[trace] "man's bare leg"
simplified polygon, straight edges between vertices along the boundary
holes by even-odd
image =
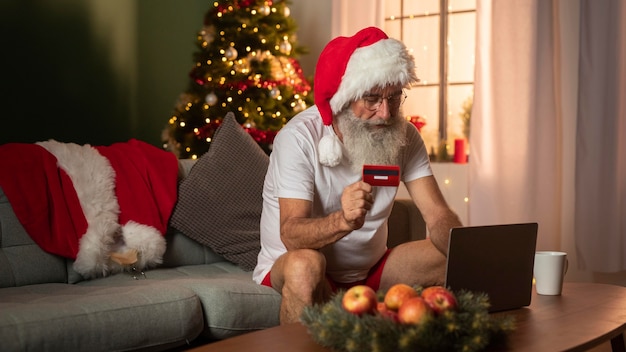
[[[429,238],[425,240],[415,241],[404,243],[393,248],[385,264],[382,275],[380,289],[385,290],[397,283],[403,283],[411,285],[420,285],[425,287],[435,285],[443,285],[445,278],[445,272],[446,258],[432,243]]]
[[[271,281],[272,287],[281,293],[282,299],[280,313],[280,320],[281,324],[285,324],[299,321],[301,315],[304,307],[309,306],[315,303],[322,303],[329,299],[331,292],[330,286],[325,276],[325,259],[323,255],[317,251],[305,249],[290,251],[281,256],[274,264],[271,271]]]

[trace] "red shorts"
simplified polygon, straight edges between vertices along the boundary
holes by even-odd
[[[331,286],[331,289],[335,292],[341,289],[345,289],[346,290],[353,286],[360,285],[364,284],[370,287],[377,292],[380,286],[380,282],[385,264],[391,250],[389,248],[384,254],[380,260],[370,269],[366,278],[362,280],[354,282],[348,283],[342,283],[333,281],[330,277],[327,276],[327,280]],[[270,287],[272,287],[271,282],[271,270],[265,277],[260,284]]]

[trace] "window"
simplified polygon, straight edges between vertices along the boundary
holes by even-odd
[[[405,115],[424,119],[425,124],[421,129],[421,133],[433,160],[444,161],[450,160],[454,149],[454,140],[462,138],[469,140],[469,120],[473,98],[475,46],[476,0],[385,0],[385,30],[388,35],[404,42],[415,57],[418,77],[422,80],[417,86],[407,91],[408,98],[403,107]]]

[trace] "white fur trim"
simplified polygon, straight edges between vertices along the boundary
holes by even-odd
[[[123,253],[130,249],[135,249],[139,253],[137,263],[133,265],[139,270],[155,266],[162,263],[162,257],[166,249],[166,242],[164,238],[158,230],[151,226],[141,224],[134,221],[128,221],[121,229],[123,242],[113,251]],[[125,269],[120,267],[120,271]]]
[[[52,140],[36,143],[43,147],[56,157],[58,166],[64,170],[71,179],[83,212],[88,224],[88,228],[79,241],[79,250],[73,266],[74,270],[86,278],[104,276],[121,271],[125,269],[110,258],[112,252],[123,252],[129,249],[137,249],[139,261],[134,266],[139,270],[161,263],[166,245],[165,240],[156,228],[130,221],[122,227],[118,222],[120,210],[115,191],[115,171],[107,158],[102,155],[94,148],[89,145],[82,146],[72,143],[63,143]]]
[[[362,97],[364,93],[375,87],[382,87],[387,85],[400,84],[405,87],[419,81],[415,72],[415,63],[413,58],[408,52],[403,43],[393,38],[380,40],[368,46],[357,48],[350,58],[338,89],[331,99],[330,104],[333,113],[339,113],[346,104]]]
[[[37,143],[46,149],[57,158],[57,163],[68,175],[71,179],[79,200],[88,225],[87,231],[81,238],[79,244],[79,251],[73,266],[78,273],[87,278],[105,275],[109,272],[109,255],[111,246],[116,242],[116,236],[121,228],[118,223],[119,207],[115,193],[115,172],[107,159],[89,145],[82,146],[74,143],[64,143],[51,140]]]
[[[323,137],[320,141],[318,147],[319,158],[319,162],[324,166],[333,167],[337,165],[341,162],[342,156],[342,148],[341,143],[333,131],[332,134],[328,134]]]

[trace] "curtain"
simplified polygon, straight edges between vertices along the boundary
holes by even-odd
[[[539,222],[538,248],[560,249],[561,216],[560,212],[561,190],[558,186],[563,172],[560,160],[562,139],[560,127],[564,123],[557,111],[557,75],[552,65],[557,54],[554,44],[552,21],[553,11],[551,2],[539,0],[477,1],[477,48],[474,104],[471,124],[470,163],[470,191],[469,216],[471,225],[480,225],[502,223]]]
[[[626,270],[626,6],[623,0],[583,0],[581,10],[580,81],[577,131],[575,231],[580,268],[600,272],[614,272]]]
[[[568,251],[570,258],[570,270],[589,271],[617,272],[626,270],[626,115],[624,104],[626,79],[625,74],[625,16],[623,0],[551,0],[513,0],[509,1],[477,0],[477,41],[474,107],[471,126],[470,196],[469,215],[471,225],[535,221],[539,223],[538,249]]]
[[[359,0],[358,3],[353,0],[332,0],[331,37],[344,36],[351,36],[361,29],[371,26],[375,26],[380,28],[384,28],[384,0]]]

